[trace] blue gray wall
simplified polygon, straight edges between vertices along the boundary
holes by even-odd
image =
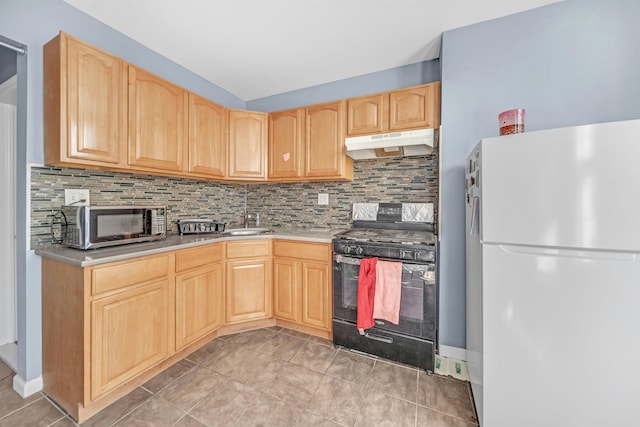
[[[289,92],[268,97],[247,101],[247,109],[267,112],[283,110],[308,105],[387,91],[431,82],[440,80],[440,65],[439,60],[435,59],[392,69],[377,72]]]
[[[499,135],[497,113],[514,108],[525,108],[525,129],[529,131],[573,125],[640,118],[640,3],[636,0],[569,0],[530,11],[446,32],[443,36],[442,65],[442,114],[443,136],[441,151],[441,201],[442,205],[441,262],[441,335],[443,344],[465,347],[465,305],[464,162],[467,155],[480,139]]]
[[[27,45],[28,54],[18,58],[18,220],[18,245],[19,375],[27,382],[41,373],[40,261],[26,246],[27,163],[43,163],[42,97],[42,46],[62,30],[157,74],[190,90],[230,107],[272,111],[393,89],[438,80],[442,69],[442,113],[443,129],[442,156],[441,329],[441,344],[465,347],[465,328],[463,160],[480,138],[497,135],[497,113],[510,108],[526,108],[526,130],[640,117],[640,61],[639,54],[640,28],[634,25],[640,14],[640,3],[635,0],[570,0],[528,12],[447,32],[443,36],[442,59],[386,71],[261,99],[245,102],[73,8],[59,0],[1,0],[0,5],[0,35]]]
[[[0,35],[25,45],[29,53],[18,57],[18,107],[17,194],[18,242],[17,246],[18,312],[18,375],[25,381],[35,380],[41,373],[41,341],[40,258],[29,249],[27,234],[27,190],[28,175],[27,164],[43,164],[43,105],[42,46],[60,32],[64,31],[108,52],[150,71],[191,91],[229,107],[271,111],[394,89],[439,80],[439,65],[438,60],[372,74],[277,96],[246,102],[192,73],[178,65],[59,0],[1,0],[0,5]],[[212,62],[225,59],[212,58]]]
[[[41,343],[40,258],[29,250],[27,234],[27,163],[43,163],[43,100],[42,46],[62,30],[192,91],[228,107],[244,108],[247,104],[242,100],[174,63],[59,0],[1,0],[0,5],[0,35],[27,46],[27,55],[18,55],[18,111],[17,184],[17,247],[18,351],[18,377],[27,382],[35,379],[41,375]]]

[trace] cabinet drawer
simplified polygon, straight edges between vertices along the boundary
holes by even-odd
[[[270,255],[270,250],[271,240],[251,240],[249,241],[243,241],[227,242],[226,253],[227,259],[242,258],[250,258]]]
[[[222,244],[214,244],[195,248],[183,250],[176,252],[176,272],[180,272],[207,265],[223,259],[223,248]]]
[[[159,256],[140,259],[102,266],[95,267],[92,272],[92,295],[94,295],[157,279],[167,277],[169,273],[170,257],[173,255],[168,254]]]
[[[274,242],[274,256],[279,257],[283,257],[299,259],[305,259],[319,261],[329,261],[331,256],[330,248],[330,244],[318,243],[306,243],[304,242],[279,240]]]

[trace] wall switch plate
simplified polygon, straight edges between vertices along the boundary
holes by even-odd
[[[328,205],[329,201],[329,194],[327,193],[319,193],[318,196],[318,204],[321,205]]]
[[[84,206],[90,206],[90,190],[86,189],[65,189],[65,205]]]

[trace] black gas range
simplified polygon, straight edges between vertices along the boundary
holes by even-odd
[[[333,242],[333,336],[334,344],[422,368],[429,372],[433,371],[438,332],[438,287],[436,277],[437,248],[433,222],[433,204],[421,204],[381,203],[377,204],[354,204],[352,229],[335,235]],[[358,284],[361,261],[367,258],[375,258],[382,260],[402,263],[401,296],[398,325],[382,319],[375,319],[374,327],[362,331],[357,328],[358,298]]]

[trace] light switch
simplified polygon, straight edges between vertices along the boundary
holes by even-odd
[[[318,196],[318,204],[321,205],[328,205],[329,201],[329,194],[327,193],[319,193]]]

